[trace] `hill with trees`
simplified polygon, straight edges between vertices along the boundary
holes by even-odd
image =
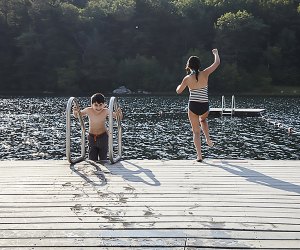
[[[218,47],[222,65],[210,80],[210,91],[218,93],[227,92],[239,93],[264,91],[269,92],[276,87],[284,85],[299,89],[300,81],[300,5],[298,0],[87,0],[0,0],[0,94],[43,93],[66,94],[91,93],[97,91],[109,92],[122,85],[134,91],[140,89],[153,92],[173,92],[185,73],[184,69],[187,58],[191,55],[198,55],[201,59],[203,67],[207,66],[214,60],[210,49]]]

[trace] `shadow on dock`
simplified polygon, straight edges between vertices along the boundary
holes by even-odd
[[[113,165],[106,164],[106,168],[113,174],[122,176],[123,179],[132,182],[139,182],[152,186],[160,186],[160,182],[155,178],[155,176],[151,170],[143,168],[139,165],[133,163],[125,160],[117,163]]]
[[[94,186],[103,186],[107,184],[107,182],[104,173],[101,168],[101,164],[99,164],[95,162],[87,160],[84,161],[85,165],[79,164],[70,164],[70,169],[88,183]]]
[[[217,165],[216,164],[208,163],[205,164],[213,166],[224,170],[232,174],[237,176],[244,177],[246,181],[265,186],[272,188],[275,188],[281,190],[295,193],[300,194],[300,186],[289,182],[285,181],[266,175],[262,173],[239,165],[235,165],[225,161],[222,161],[222,163]]]

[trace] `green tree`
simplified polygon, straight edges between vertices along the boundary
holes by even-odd
[[[2,91],[51,91],[57,93],[64,93],[85,91],[89,94],[97,90],[110,91],[124,82],[132,89],[141,88],[154,91],[174,90],[174,86],[183,78],[185,62],[190,55],[197,54],[201,59],[203,68],[212,62],[211,48],[218,47],[222,62],[217,74],[212,75],[210,90],[221,91],[250,91],[249,87],[267,89],[276,84],[299,85],[300,24],[299,1],[293,0],[180,0],[44,0],[0,0],[0,84]]]
[[[130,58],[122,60],[119,65],[118,70],[118,77],[119,85],[124,85],[128,87],[132,90],[135,91],[139,89],[151,91],[156,91],[159,89],[163,89],[161,84],[163,84],[163,80],[161,76],[161,69],[159,64],[156,58],[152,57],[153,58],[148,58],[144,56],[137,55],[135,58]]]
[[[261,56],[263,51],[266,46],[267,26],[259,19],[250,14],[245,11],[239,11],[236,13],[226,13],[219,18],[216,23],[217,34],[216,35],[216,43],[219,44],[222,53],[226,56],[228,60],[235,62],[240,66],[245,67],[252,68],[256,66],[258,62],[257,61]]]

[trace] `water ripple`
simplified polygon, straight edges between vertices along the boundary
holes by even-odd
[[[295,131],[300,132],[300,97],[240,97],[236,99],[237,108],[266,108],[266,115],[274,124],[261,118],[210,118],[209,123],[211,136],[216,145],[211,149],[206,146],[202,136],[202,148],[204,157],[211,158],[254,159],[300,159],[300,135],[288,135],[286,128],[293,127]],[[187,97],[181,96],[173,97],[169,96],[159,97],[148,96],[146,97],[120,97],[119,101],[124,111],[123,130],[123,150],[125,159],[195,159],[196,153],[193,144],[191,129],[187,116]],[[68,98],[56,97],[49,97],[45,98],[0,98],[1,109],[0,130],[1,139],[0,152],[0,158],[12,160],[19,159],[65,159],[65,131],[66,127],[65,110]],[[72,138],[71,143],[73,152],[80,152],[80,138],[81,134],[79,124],[72,117]],[[221,101],[219,97],[212,97],[210,103],[212,107],[221,107]],[[89,97],[80,97],[79,102],[82,107],[89,105]],[[276,123],[284,124],[285,128],[277,127]]]

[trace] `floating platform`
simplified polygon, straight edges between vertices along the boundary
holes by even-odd
[[[234,108],[233,113],[231,108],[224,108],[222,113],[222,108],[210,108],[210,111],[209,116],[215,117],[226,116],[231,116],[231,112],[233,117],[260,117],[265,110],[266,109],[235,109]]]
[[[242,160],[220,160],[209,159],[200,164],[192,160],[128,160],[119,162],[113,165],[107,164],[103,165],[85,161],[71,166],[67,161],[0,161],[0,249],[106,249],[174,249],[178,250],[199,248],[208,249],[299,249],[300,243],[300,161]]]

